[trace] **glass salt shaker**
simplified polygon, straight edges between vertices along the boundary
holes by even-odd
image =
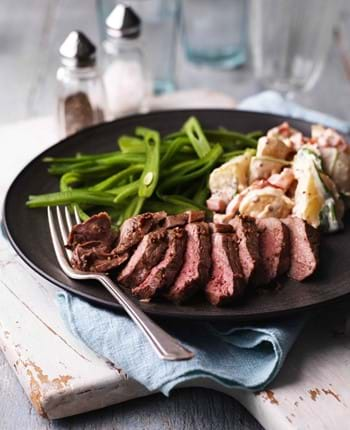
[[[137,112],[144,108],[144,99],[146,92],[146,76],[143,56],[140,42],[141,26],[141,21],[137,14],[129,7],[123,4],[117,4],[105,21],[106,29],[106,40],[103,41],[104,59],[104,82],[107,93],[107,99],[110,112],[113,118],[127,114]]]
[[[77,31],[72,31],[67,37],[59,49],[62,64],[57,71],[58,95],[58,100],[57,119],[60,137],[62,138],[72,134],[83,128],[97,124],[104,121],[106,114],[106,97],[102,79],[96,66],[96,49],[92,42],[81,32]]]

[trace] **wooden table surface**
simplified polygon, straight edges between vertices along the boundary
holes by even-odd
[[[0,6],[0,77],[1,86],[0,99],[0,124],[40,115],[53,113],[55,108],[55,71],[58,65],[57,48],[68,32],[76,28],[83,30],[93,39],[98,40],[94,0],[55,0],[29,0],[21,2],[2,0]],[[4,358],[0,352],[0,430],[25,429],[136,429],[250,429],[254,430],[262,428],[238,402],[222,394],[203,389],[186,389],[174,392],[168,400],[161,395],[155,395],[79,416],[50,422],[37,416]],[[350,96],[350,85],[340,59],[339,49],[333,44],[323,75],[313,90],[307,94],[297,95],[296,100],[306,105],[336,115],[341,118],[350,120],[349,102]],[[239,99],[252,94],[260,89],[248,65],[237,71],[217,71],[207,68],[198,68],[187,64],[179,47],[177,70],[178,86],[182,88],[205,87],[228,93]],[[350,36],[350,6],[345,2],[340,22],[345,46]]]

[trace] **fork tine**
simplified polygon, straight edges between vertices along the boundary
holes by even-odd
[[[49,228],[53,245],[56,256],[57,259],[62,269],[67,273],[71,268],[66,258],[66,252],[63,247],[59,239],[55,225],[55,224],[51,208],[47,207],[48,218]]]
[[[74,212],[76,224],[80,224],[81,222],[80,216],[76,205],[74,205]]]
[[[59,206],[56,206],[56,210],[58,223],[61,236],[64,245],[66,245],[68,242],[68,236],[69,232],[68,232]],[[72,256],[72,252],[66,248],[64,248],[69,260],[70,260]]]
[[[71,216],[69,212],[69,210],[67,206],[65,206],[64,209],[66,221],[69,231],[71,231],[73,226],[73,224]]]
[[[56,206],[56,211],[58,222],[59,227],[61,234],[62,239],[64,244],[66,244],[68,240],[68,234],[67,229],[62,216],[61,211],[59,206]]]

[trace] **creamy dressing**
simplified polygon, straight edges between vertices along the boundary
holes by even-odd
[[[297,130],[290,127],[288,123],[284,123],[266,132],[266,136],[261,137],[258,142],[256,156],[252,156],[251,152],[234,158],[213,171],[210,176],[209,185],[212,195],[208,202],[218,196],[226,196],[224,206],[220,208],[220,212],[225,212],[224,219],[240,214],[260,218],[272,216],[282,218],[292,214],[305,220],[316,228],[320,226],[327,231],[335,231],[341,229],[344,210],[343,196],[350,196],[350,149],[343,137],[333,130],[318,126],[312,127],[312,137],[307,137]]]

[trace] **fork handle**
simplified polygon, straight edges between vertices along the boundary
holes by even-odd
[[[148,340],[155,351],[161,359],[174,361],[175,360],[186,360],[191,359],[195,354],[183,347],[175,338],[171,336],[155,323],[107,276],[102,275],[98,277],[100,281],[117,301],[119,302],[130,317],[141,330]]]

